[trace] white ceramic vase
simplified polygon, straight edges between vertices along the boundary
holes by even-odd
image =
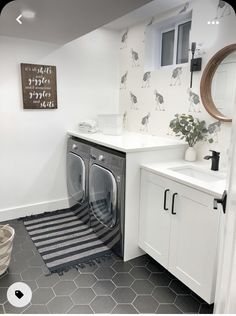
[[[186,151],[185,154],[185,159],[186,161],[190,161],[191,162],[196,161],[197,155],[196,149],[193,147],[191,147],[189,146]]]

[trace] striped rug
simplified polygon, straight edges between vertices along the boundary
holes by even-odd
[[[118,243],[120,238],[119,226],[109,230],[102,225],[96,218],[89,216],[88,206],[84,205],[76,210],[69,209],[47,213],[29,217],[23,219],[24,224],[32,240],[45,263],[51,273],[62,273],[69,270],[71,268],[78,267],[82,264],[86,263],[90,263],[94,260],[112,255],[111,249]],[[104,202],[100,202],[100,208],[101,210],[105,208],[102,204]],[[90,228],[92,225],[93,229]]]

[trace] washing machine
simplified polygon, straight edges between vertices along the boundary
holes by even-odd
[[[79,218],[87,224],[89,221],[88,198],[88,178],[89,172],[90,150],[90,146],[86,143],[73,137],[69,137],[67,145],[67,183],[68,193],[71,198],[72,209]]]
[[[124,252],[124,227],[125,205],[125,179],[126,157],[124,153],[108,149],[108,148],[96,146],[96,148],[91,146],[90,155],[89,184],[89,198],[90,220],[90,224],[92,229],[103,242],[105,244],[119,256],[123,258]]]

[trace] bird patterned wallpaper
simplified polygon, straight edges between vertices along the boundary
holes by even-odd
[[[190,114],[206,121],[209,126],[209,132],[214,140],[214,144],[203,144],[199,145],[199,153],[200,159],[209,149],[220,150],[226,157],[228,145],[230,140],[231,124],[218,122],[207,113],[201,102],[200,93],[200,83],[202,72],[198,72],[194,73],[192,90],[189,88],[190,84],[190,63],[165,67],[152,71],[145,69],[145,52],[148,48],[145,43],[145,39],[148,27],[153,24],[159,21],[160,17],[154,16],[147,21],[130,28],[122,31],[120,39],[120,67],[121,71],[120,86],[120,108],[123,114],[124,128],[130,131],[148,133],[153,135],[174,137],[169,129],[169,123],[176,113],[183,113]],[[190,36],[190,42],[196,42],[199,53],[199,57],[203,57],[203,70],[211,57],[219,50],[225,46],[236,42],[235,23],[235,17],[232,9],[228,4],[223,1],[215,0],[192,0],[182,6],[168,13],[168,18],[188,12],[192,10],[192,24]],[[217,20],[221,23],[218,25],[208,25],[207,21]],[[223,31],[227,29],[227,36]],[[230,29],[233,31],[229,34]]]

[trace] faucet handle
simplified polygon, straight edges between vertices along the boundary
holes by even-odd
[[[213,150],[209,150],[211,151],[213,156],[220,156],[220,152],[215,151]]]

